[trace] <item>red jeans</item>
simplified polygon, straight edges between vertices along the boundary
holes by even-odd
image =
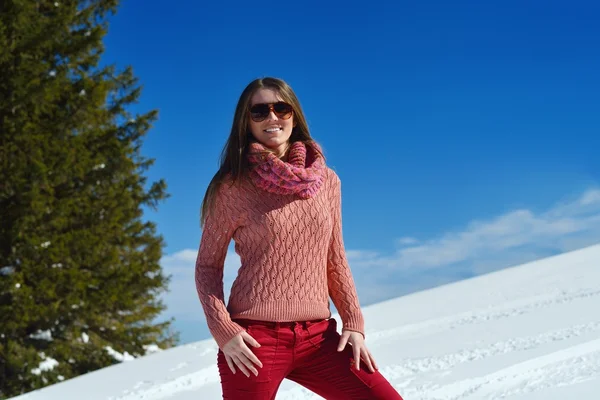
[[[328,400],[356,400],[360,399],[371,400],[402,400],[401,396],[378,371],[371,373],[365,363],[361,359],[359,372],[354,366],[352,346],[348,343],[342,352],[337,352],[340,336],[336,329],[337,321],[333,318],[323,320],[296,322],[269,322],[240,319],[234,320],[262,345],[258,348],[247,345],[263,364],[263,368],[257,367],[258,377],[251,372],[249,378],[236,367],[236,374],[232,373],[221,350],[218,351],[217,361],[223,393],[223,400],[272,400],[284,378],[294,381]]]

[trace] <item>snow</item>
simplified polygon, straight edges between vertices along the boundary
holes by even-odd
[[[35,339],[40,340],[52,341],[52,337],[51,332],[50,330],[41,331],[43,330],[38,330],[38,331],[34,333],[29,335],[30,337]]]
[[[135,359],[135,357],[134,357],[127,352],[123,353],[120,353],[115,350],[111,347],[106,345],[105,349],[109,354],[110,355],[118,361],[131,361]]]
[[[530,400],[597,399],[600,386],[600,304],[600,244],[591,247],[397,298],[363,308],[366,322],[367,344],[384,374],[406,400],[468,400],[491,399]],[[155,353],[78,377],[14,398],[20,400],[72,400],[84,398],[91,400],[152,400],[167,399],[188,400],[221,398],[219,377],[216,365],[217,347],[212,338]],[[312,399],[320,398],[292,382],[284,379],[277,396],[277,400]]]
[[[0,269],[0,275],[9,275],[13,273],[14,273],[15,269],[13,266],[5,266],[1,268]]]
[[[146,349],[146,354],[150,354],[162,351],[156,344],[154,344],[150,345],[144,346],[145,351]]]
[[[43,371],[47,371],[52,370],[55,366],[60,365],[58,361],[50,357],[46,357],[46,355],[42,352],[41,354],[40,352],[40,357],[44,360],[40,362],[39,367],[32,370],[32,373],[36,375],[40,375]]]

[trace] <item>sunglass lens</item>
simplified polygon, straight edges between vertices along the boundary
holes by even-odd
[[[269,107],[267,104],[256,104],[250,108],[251,117],[255,120],[261,120],[266,118],[270,112]]]
[[[283,116],[284,115],[290,114],[292,111],[292,106],[288,104],[283,102],[279,102],[274,104],[273,108],[276,113]]]
[[[260,122],[267,118],[270,112],[270,106],[267,104],[256,104],[250,108],[251,117],[255,122]],[[278,102],[273,104],[273,110],[279,118],[286,119],[290,118],[293,112],[293,108],[290,104],[283,102]]]

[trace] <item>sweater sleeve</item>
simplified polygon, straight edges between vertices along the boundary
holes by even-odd
[[[331,193],[333,229],[328,251],[327,270],[329,294],[342,319],[343,329],[360,332],[364,336],[364,321],[359,302],[354,282],[345,252],[342,229],[341,196],[341,182],[338,176],[334,172],[332,189]]]
[[[224,301],[223,281],[224,263],[228,247],[236,227],[234,221],[232,199],[227,193],[229,184],[224,182],[217,193],[213,207],[207,214],[201,238],[195,265],[195,281],[197,292],[205,314],[208,327],[213,337],[221,350],[227,342],[244,329],[238,324],[232,321]]]

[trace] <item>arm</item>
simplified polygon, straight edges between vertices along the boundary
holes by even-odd
[[[219,189],[215,201],[214,207],[209,211],[205,222],[195,266],[195,281],[197,292],[205,314],[209,330],[220,348],[231,339],[245,329],[232,321],[224,302],[223,281],[224,262],[226,257],[226,252],[236,227],[232,215],[233,207],[228,200],[226,191],[229,183],[223,183]]]
[[[333,181],[331,192],[330,191],[333,229],[328,251],[327,264],[328,285],[329,293],[339,313],[343,323],[343,329],[358,332],[365,336],[364,331],[364,321],[350,268],[346,257],[343,239],[342,224],[341,201],[341,182],[337,174],[333,174]]]

